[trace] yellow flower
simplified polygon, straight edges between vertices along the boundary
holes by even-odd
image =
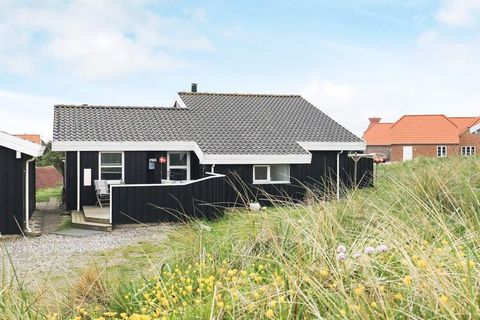
[[[117,315],[117,313],[115,312],[106,312],[102,314],[104,315],[102,316],[109,317],[113,317]]]
[[[427,267],[427,265],[428,265],[426,260],[424,259],[418,259],[416,263],[418,267],[423,269]]]
[[[194,301],[196,305],[198,305],[202,302],[201,301],[200,299],[195,299],[195,301]]]
[[[397,293],[394,297],[394,300],[400,301],[403,300],[403,295],[401,293]]]
[[[354,289],[354,291],[355,295],[360,296],[364,293],[364,288],[365,290],[364,286],[360,286]]]
[[[272,309],[268,309],[265,314],[265,316],[269,319],[273,319],[274,315],[275,315],[273,310]]]
[[[370,305],[371,307],[375,309],[376,307],[377,309],[377,303],[376,302],[372,302]]]
[[[439,297],[439,300],[440,304],[445,305],[448,303],[449,299],[446,295],[443,295]]]
[[[444,246],[448,245],[448,241],[446,240],[442,240],[442,243]]]
[[[474,268],[475,266],[475,262],[471,260],[469,260],[468,263],[468,267],[470,268]]]
[[[273,299],[270,303],[270,305],[273,309],[274,308],[276,307],[276,303],[278,303],[274,300]]]
[[[406,286],[410,286],[412,283],[412,277],[408,275],[404,277],[403,282]]]
[[[76,320],[81,320],[81,317],[79,316],[77,316],[73,319]]]
[[[223,308],[224,306],[224,302],[220,301],[219,302],[218,300],[217,305],[219,308]]]
[[[340,312],[341,316],[345,317],[347,313],[346,310],[342,309],[338,312]]]

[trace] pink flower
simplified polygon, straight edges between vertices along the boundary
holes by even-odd
[[[347,255],[343,252],[341,252],[337,254],[337,260],[342,261],[347,259]]]
[[[365,254],[371,254],[375,252],[375,249],[374,248],[369,246],[370,247],[366,247],[364,251]]]
[[[361,253],[359,252],[355,252],[357,253],[353,254],[353,257],[356,258],[360,258],[361,257]]]
[[[376,251],[379,253],[380,253],[384,252],[388,250],[388,246],[384,244],[381,244],[381,245],[377,247]]]
[[[337,253],[346,253],[346,247],[343,245],[339,245],[337,248]]]

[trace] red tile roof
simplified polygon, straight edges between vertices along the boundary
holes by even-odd
[[[456,124],[459,130],[459,134],[461,135],[462,134],[472,126],[479,122],[480,122],[480,117],[449,117],[450,120]]]
[[[25,140],[29,140],[30,141],[38,144],[42,144],[41,138],[40,135],[34,134],[14,134],[14,136]]]
[[[458,126],[450,120],[444,115],[405,115],[392,125],[391,135],[391,144],[459,144]]]
[[[36,189],[52,188],[63,185],[63,178],[56,168],[52,166],[45,167],[36,167]]]
[[[434,115],[406,115],[402,117],[394,123],[381,123],[379,118],[370,118],[371,123],[365,132],[363,137],[368,145],[412,144],[458,144],[460,135],[476,124],[480,123],[480,117],[449,117],[439,114]]]
[[[370,145],[391,145],[391,127],[393,123],[375,123],[370,125],[368,129],[364,132],[363,139]]]

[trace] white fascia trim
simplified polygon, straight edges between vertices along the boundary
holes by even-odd
[[[310,151],[340,151],[344,150],[353,151],[364,151],[366,148],[366,142],[318,142],[306,141],[304,142],[298,142],[303,149]]]
[[[480,131],[480,124],[478,124],[476,125],[471,127],[470,129],[470,133],[476,133]]]
[[[203,154],[203,161],[200,161],[201,164],[215,165],[216,164],[273,164],[311,164],[312,155],[309,153],[300,155],[294,154],[276,155],[256,154],[246,155],[244,154],[240,155],[218,154]]]
[[[33,157],[38,157],[44,155],[45,147],[39,144],[23,139],[11,135],[4,132],[0,132],[0,146],[2,146],[15,151],[18,151],[24,154],[29,155]]]
[[[201,163],[204,155],[203,152],[195,141],[148,141],[144,142],[132,141],[115,142],[95,141],[52,141],[52,151],[100,151],[107,152],[111,151],[115,152],[134,151],[191,151],[195,152]]]

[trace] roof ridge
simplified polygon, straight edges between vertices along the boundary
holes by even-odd
[[[86,108],[107,109],[120,109],[118,108],[127,109],[182,109],[180,108],[171,107],[157,106],[139,106],[117,105],[94,105],[82,104],[78,105],[72,104],[58,104],[53,106],[56,108]]]
[[[406,114],[401,117],[395,122],[393,123],[392,128],[398,124],[401,120],[407,117],[439,117],[439,116],[444,118],[448,121],[453,125],[458,128],[458,127],[449,117],[444,114]]]
[[[263,93],[225,93],[205,92],[178,92],[179,96],[181,94],[202,95],[217,95],[238,96],[260,96],[279,97],[301,97],[301,95],[299,94],[283,94]]]

